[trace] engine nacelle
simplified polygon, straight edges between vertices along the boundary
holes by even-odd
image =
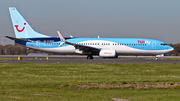
[[[101,50],[99,54],[100,57],[107,58],[117,58],[119,56],[117,55],[115,50]]]

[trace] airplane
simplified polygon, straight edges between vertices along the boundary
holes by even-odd
[[[87,55],[87,59],[93,59],[93,55],[98,55],[99,57],[106,58],[118,58],[118,55],[127,54],[142,55],[150,55],[163,56],[164,53],[170,52],[174,50],[172,47],[161,41],[153,39],[133,38],[100,38],[99,36],[96,38],[90,38],[68,37],[63,37],[61,33],[57,30],[58,36],[59,37],[53,37],[42,34],[39,33],[33,30],[32,28],[17,10],[15,7],[9,7],[9,10],[15,34],[16,37],[6,36],[4,37],[10,38],[8,39],[14,40],[15,43],[26,46],[28,48],[30,48],[42,51],[54,53],[65,54],[76,54]]]

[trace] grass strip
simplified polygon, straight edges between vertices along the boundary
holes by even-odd
[[[22,101],[26,100],[30,101],[39,100],[47,100],[45,101],[60,100],[66,101],[73,100],[88,100],[92,101],[97,100],[101,101],[108,100],[112,100],[108,98],[119,98],[128,99],[134,101],[144,100],[149,101],[153,100],[172,101],[178,100],[180,91],[180,72],[180,64],[175,63],[173,64],[154,64],[150,63],[142,64],[35,64],[25,63],[5,64],[1,63],[0,66],[0,100],[6,101],[13,100]]]

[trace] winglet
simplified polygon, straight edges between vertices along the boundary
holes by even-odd
[[[66,42],[66,41],[59,31],[57,31],[58,35],[59,35],[60,39],[62,42]]]

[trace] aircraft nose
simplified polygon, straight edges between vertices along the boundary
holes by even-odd
[[[174,49],[175,48],[172,48],[172,52]]]
[[[168,49],[171,51],[173,51],[175,49],[172,47],[170,45]]]

